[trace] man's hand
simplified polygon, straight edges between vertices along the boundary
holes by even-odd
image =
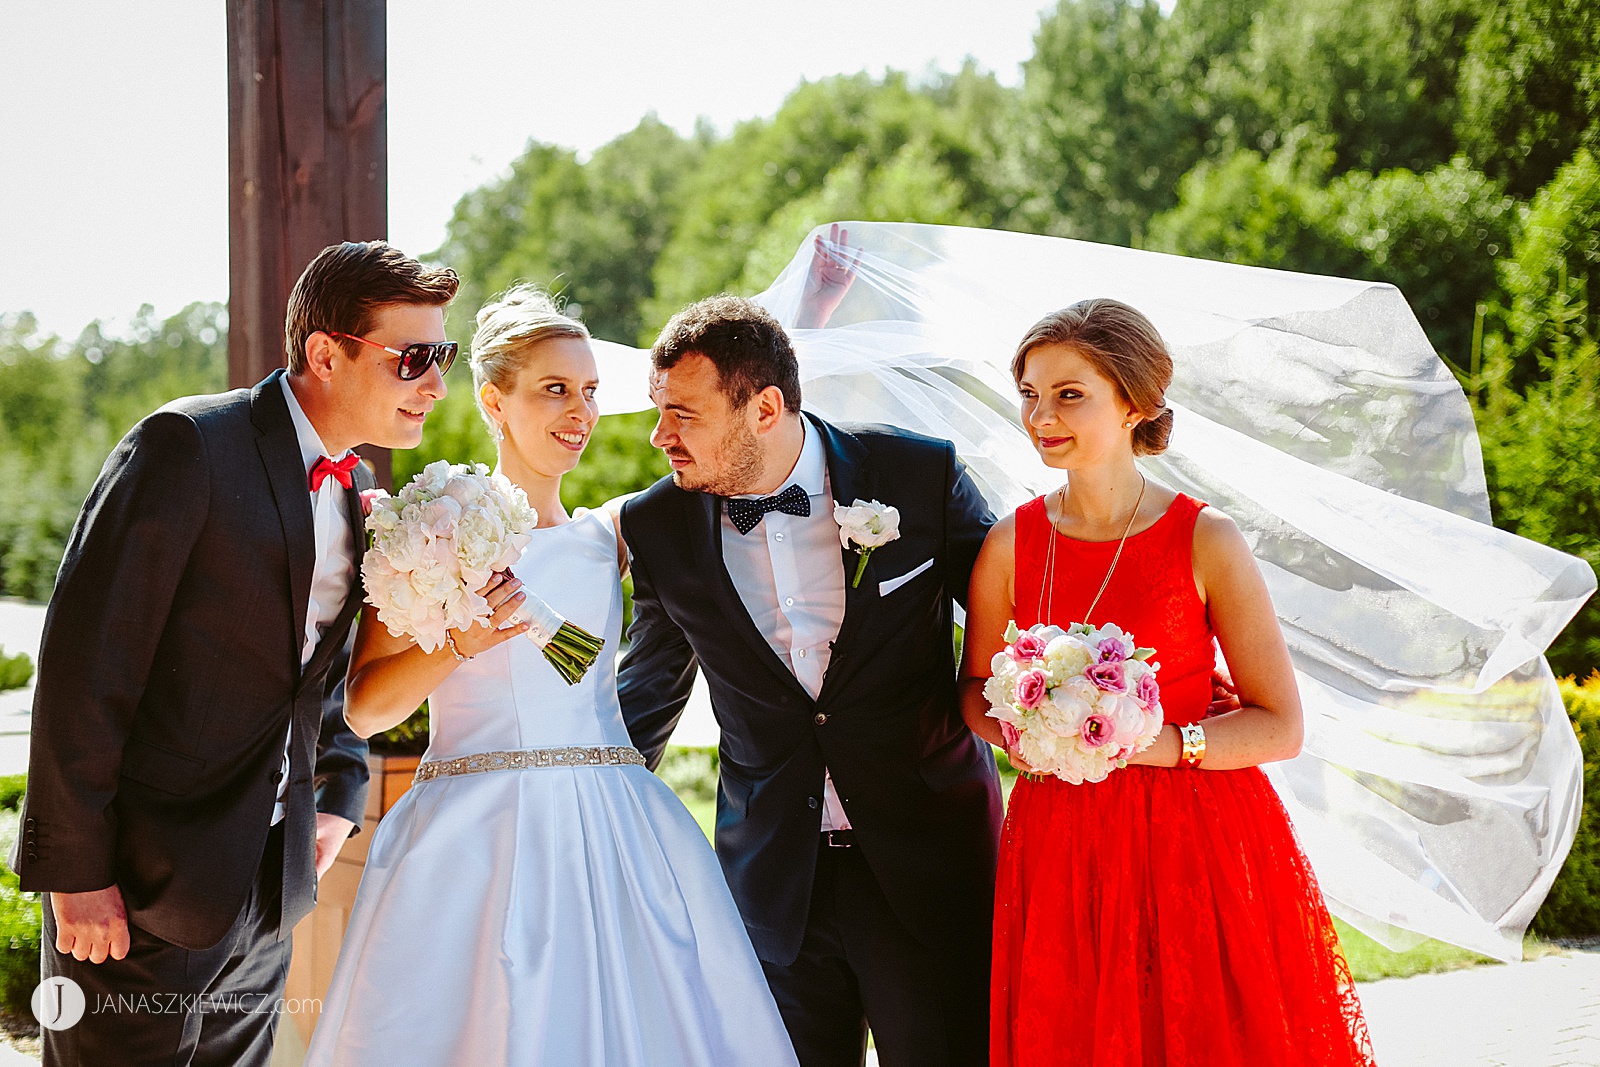
[[[333,866],[341,848],[356,825],[349,820],[335,814],[317,812],[316,819],[315,867],[318,880]]]
[[[1214,668],[1212,679],[1212,699],[1207,711],[1207,717],[1239,710],[1242,706],[1231,676],[1221,664]]]
[[[109,957],[120,961],[127,956],[131,944],[124,902],[118,887],[114,884],[104,889],[75,893],[48,893],[57,926],[56,949],[79,960],[100,964]]]

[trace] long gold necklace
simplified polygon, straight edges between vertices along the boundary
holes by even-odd
[[[1111,563],[1095,596],[1081,621],[1091,625],[1092,613],[1106,590],[1121,556],[1123,549],[1139,510],[1147,485],[1146,477],[1140,472],[1141,488],[1119,541]],[[1055,520],[1049,519],[1046,500],[1046,518],[1050,522],[1052,533],[1047,546],[1045,581],[1041,584],[1039,605],[1036,610],[1036,621],[1045,622],[1044,607],[1047,602],[1053,602],[1053,582],[1056,542],[1055,534],[1061,533]],[[1059,510],[1064,511],[1066,490],[1064,485],[1059,491],[1060,497]]]

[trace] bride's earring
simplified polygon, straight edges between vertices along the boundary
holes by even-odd
[[[1130,421],[1126,421],[1121,425],[1125,429],[1130,429],[1134,427],[1134,422]]]
[[[498,443],[503,442],[505,435],[503,423],[496,422],[494,428],[494,440]]]

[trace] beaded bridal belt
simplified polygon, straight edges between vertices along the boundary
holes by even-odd
[[[497,751],[475,754],[452,759],[427,761],[419,764],[414,777],[414,784],[446,776],[457,776],[491,771],[559,767],[645,765],[645,759],[635,748],[623,746],[572,746],[566,747]]]

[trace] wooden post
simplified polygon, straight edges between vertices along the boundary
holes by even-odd
[[[230,220],[229,386],[250,386],[284,363],[283,327],[288,294],[300,272],[321,249],[338,241],[381,239],[387,235],[386,0],[227,0]],[[363,454],[377,466],[381,485],[390,483],[388,450],[363,448]]]

